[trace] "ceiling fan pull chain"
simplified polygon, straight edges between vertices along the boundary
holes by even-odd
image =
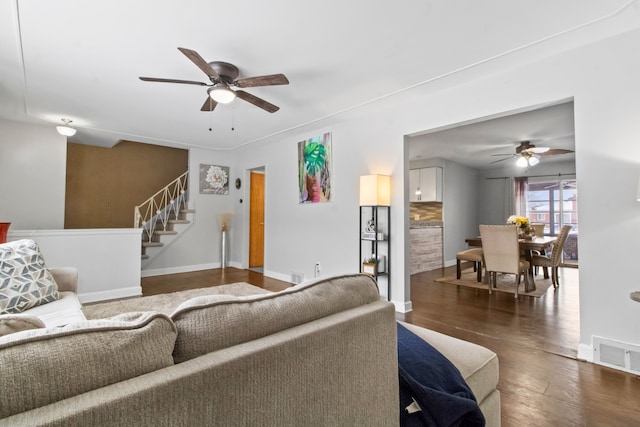
[[[235,117],[235,103],[232,107],[231,127],[231,130],[234,131],[235,131],[235,125],[234,127]]]

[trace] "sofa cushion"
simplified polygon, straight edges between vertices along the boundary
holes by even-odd
[[[456,366],[471,389],[478,402],[481,402],[496,389],[498,382],[498,374],[499,368],[497,355],[490,350],[479,345],[452,337],[441,333],[403,322],[399,322],[409,330],[433,346]]]
[[[307,284],[295,286],[280,292],[249,296],[213,295],[198,297],[181,304],[171,316],[178,329],[178,336],[174,353],[176,363],[191,359],[213,351],[256,339],[301,324],[352,308],[380,300],[379,292],[375,282],[369,275],[357,274],[330,278]]]
[[[14,333],[26,330],[36,329],[45,327],[45,325],[38,317],[21,314],[7,314],[5,315],[0,315],[0,336],[8,335]]]
[[[38,317],[47,327],[63,326],[72,323],[81,322],[87,320],[82,309],[82,305],[74,292],[68,292],[64,291],[59,293],[59,299],[55,301],[42,305],[36,306],[22,313]],[[124,314],[125,311],[119,312]],[[141,311],[145,309],[138,309]]]
[[[32,307],[54,301],[58,298],[58,287],[53,277],[46,267],[43,257],[36,242],[30,239],[24,239],[3,244],[0,244],[0,314],[23,312]]]
[[[2,395],[0,402],[0,418],[22,412],[147,373],[173,364],[172,354],[177,332],[168,316],[153,312],[138,313],[128,313],[107,319],[91,320],[54,328],[29,330],[0,337],[0,388]]]

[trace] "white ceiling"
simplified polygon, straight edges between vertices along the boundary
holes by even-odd
[[[222,2],[214,0],[114,0],[99,2],[80,0],[8,0],[0,2],[0,118],[40,124],[59,124],[62,117],[72,119],[79,132],[70,141],[112,147],[120,138],[171,146],[225,148],[239,147],[371,102],[385,103],[384,97],[583,24],[601,18],[627,4],[627,0],[544,0],[533,2],[526,0],[402,0],[398,2],[329,0],[314,2],[287,0]],[[238,65],[242,77],[279,73],[287,75],[291,85],[246,89],[250,92],[282,108],[272,115],[239,99],[228,105],[219,105],[213,113],[199,111],[206,97],[206,88],[200,86],[142,82],[138,75],[208,82],[205,75],[178,50],[177,46],[197,50],[206,61],[222,60]],[[589,42],[589,36],[561,38],[549,48],[558,50]],[[521,135],[501,133],[483,143],[505,146]],[[594,26],[594,37],[623,31],[625,26]],[[549,137],[545,129],[526,129],[527,137]]]
[[[516,147],[523,141],[529,141],[537,147],[549,147],[553,149],[575,150],[574,119],[574,102],[566,102],[560,104],[542,107],[527,111],[504,115],[500,117],[457,125],[446,129],[423,133],[410,138],[410,160],[418,160],[430,158],[443,158],[477,169],[495,169],[505,167],[509,162],[514,164],[516,159],[502,154],[515,154]],[[544,163],[576,160],[574,152],[560,155],[545,156],[540,159]]]

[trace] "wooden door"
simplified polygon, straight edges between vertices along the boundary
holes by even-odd
[[[250,176],[250,235],[249,258],[249,267],[260,267],[264,265],[264,174],[252,172]]]

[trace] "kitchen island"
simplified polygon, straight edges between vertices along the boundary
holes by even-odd
[[[443,221],[410,221],[410,275],[443,267],[443,240],[442,235],[443,225]]]

